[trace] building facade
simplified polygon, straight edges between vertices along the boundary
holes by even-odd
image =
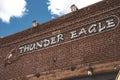
[[[3,38],[0,38],[0,80],[92,80],[115,80],[115,79],[120,68],[120,0],[103,0],[103,1],[73,12],[58,18],[50,21],[43,24],[38,24],[37,26]]]

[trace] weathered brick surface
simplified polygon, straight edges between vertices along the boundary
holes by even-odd
[[[59,69],[68,68],[73,65],[92,64],[96,64],[109,62],[114,61],[119,61],[120,59],[120,24],[118,25],[116,29],[108,31],[81,39],[70,42],[56,46],[45,49],[32,52],[29,52],[18,59],[18,60],[11,64],[6,67],[4,65],[4,61],[6,57],[9,53],[11,49],[17,46],[35,41],[48,36],[51,36],[53,32],[57,30],[61,30],[61,33],[81,25],[93,22],[102,18],[104,18],[108,16],[115,15],[119,17],[120,19],[120,0],[106,0],[101,2],[82,9],[78,11],[65,15],[59,18],[45,23],[40,25],[37,27],[31,28],[4,38],[0,39],[0,80],[7,80],[13,78],[23,77],[30,74],[34,74],[38,72],[50,71]],[[53,62],[52,59],[54,57],[58,58],[56,62]],[[70,36],[69,35],[65,37],[67,41]]]

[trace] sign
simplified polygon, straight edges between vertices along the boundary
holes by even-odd
[[[116,79],[116,80],[120,80],[120,71],[119,71],[117,76]]]
[[[86,37],[95,35],[108,31],[115,29],[118,26],[119,22],[119,18],[117,16],[111,15],[113,16],[107,17],[105,18],[94,22],[83,25],[76,26],[75,28],[67,30],[58,34],[43,38],[30,43],[29,43],[19,46],[17,51],[21,54],[25,54],[25,53],[37,50],[39,50],[54,46],[59,45],[66,43],[70,41],[73,41],[77,39],[81,39]]]
[[[10,64],[11,64],[18,59],[20,55],[18,55],[20,54],[16,52],[16,47],[12,49],[11,50],[7,56],[6,55],[5,61],[5,65],[4,63],[5,67]]]

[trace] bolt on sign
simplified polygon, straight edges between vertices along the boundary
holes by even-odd
[[[17,51],[22,55],[28,52],[35,51],[35,50],[39,50],[55,46],[67,43],[71,41],[73,41],[77,39],[77,40],[80,39],[90,36],[91,36],[103,33],[104,32],[109,31],[114,29],[118,26],[119,22],[119,18],[117,16],[113,15],[112,16],[106,17],[102,19],[98,20],[94,22],[83,25],[78,26],[72,29],[62,32],[58,34],[43,38],[44,39],[40,39],[33,42],[22,45],[18,47]],[[69,39],[65,37],[69,36]]]

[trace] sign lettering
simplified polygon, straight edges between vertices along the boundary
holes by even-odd
[[[111,16],[106,18],[105,18],[92,23],[87,24],[85,25],[81,25],[73,29],[63,32],[60,33],[56,35],[45,38],[29,43],[19,46],[18,49],[19,53],[24,54],[27,52],[33,51],[35,50],[42,49],[57,45],[58,43],[59,45],[64,43],[65,42],[70,41],[74,41],[76,39],[80,39],[85,37],[94,35],[100,33],[108,31],[116,28],[119,23],[119,18],[116,16]]]

